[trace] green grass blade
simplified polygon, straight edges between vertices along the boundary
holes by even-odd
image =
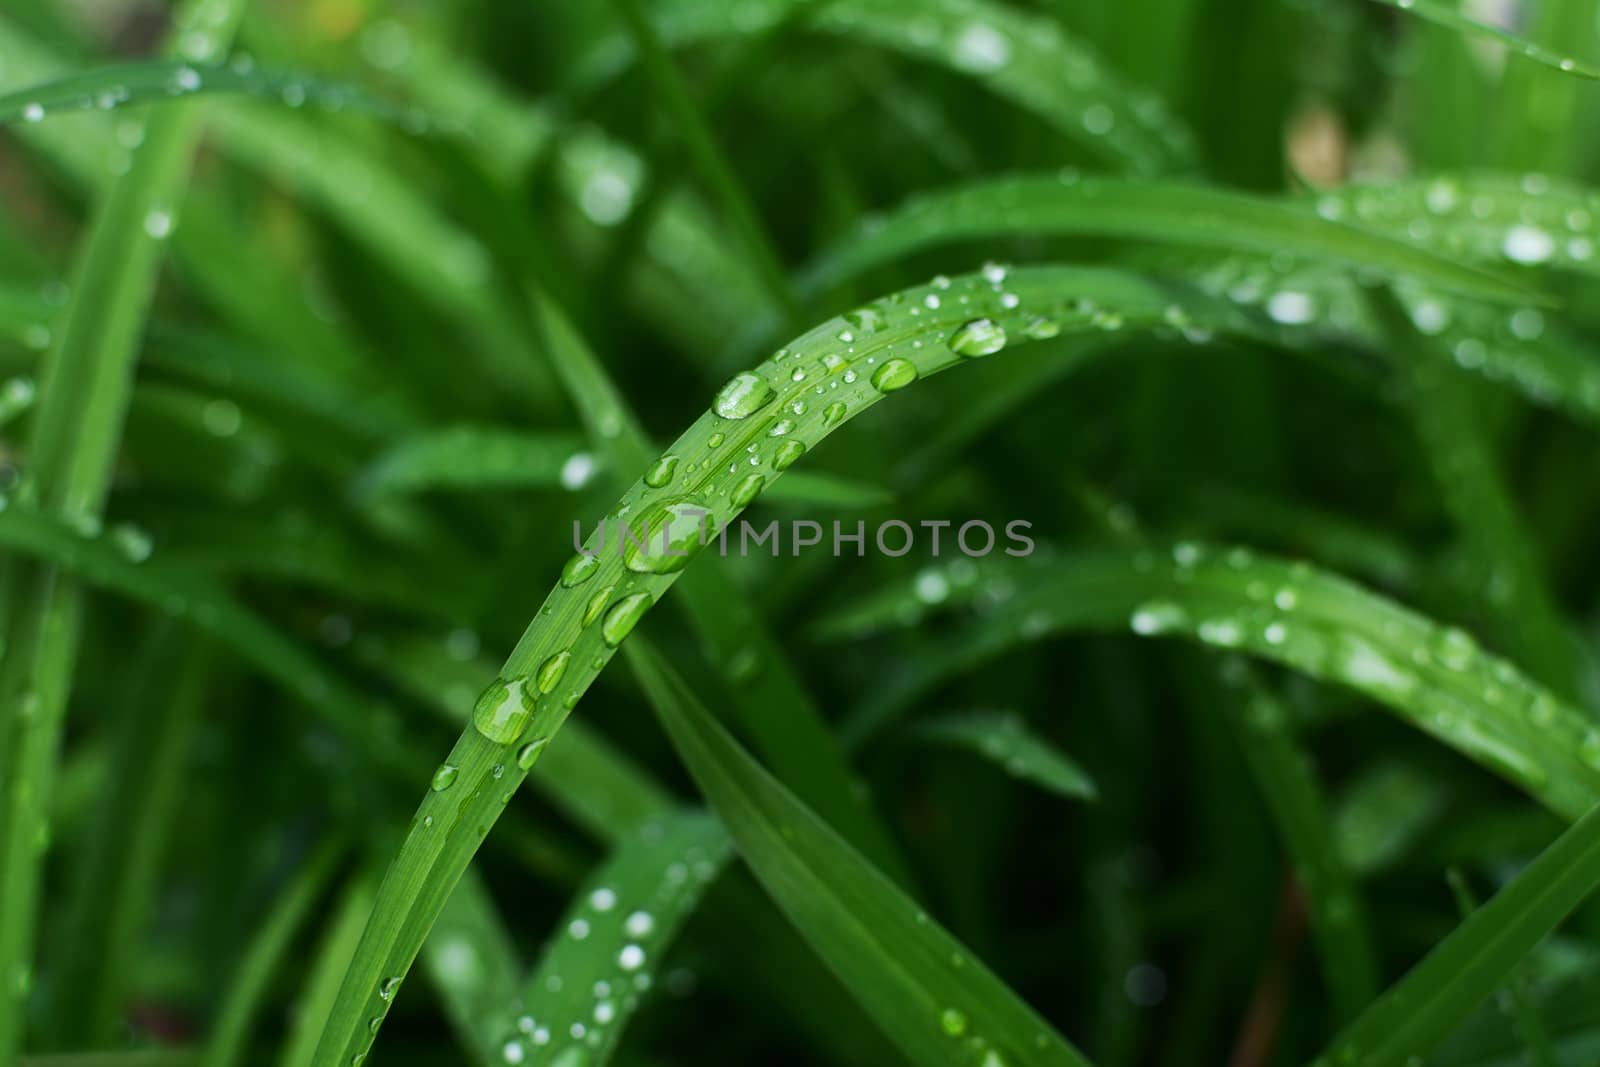
[[[934,720],[918,727],[915,736],[935,743],[969,750],[999,765],[1012,777],[1030,782],[1044,789],[1070,799],[1095,800],[1099,792],[1092,778],[1075,762],[1028,729],[1026,722],[1014,713],[984,713],[980,712]]]
[[[981,0],[830,0],[803,24],[806,30],[884,48],[971,77],[995,94],[1032,113],[1114,165],[1139,174],[1193,170],[1195,153],[1190,134],[1157,97],[1124,82],[1091,49],[1067,36],[1056,21],[1039,14]],[[790,15],[796,0],[757,0],[742,6],[740,20],[729,21],[722,6],[702,0],[655,4],[653,15],[664,39],[675,46],[731,33],[745,35],[762,34]],[[596,74],[612,70],[627,54],[615,46],[591,59]]]
[[[601,1067],[614,1057],[629,1021],[655,985],[661,963],[684,921],[696,909],[706,888],[719,875],[732,850],[727,835],[717,820],[700,813],[671,813],[646,823],[618,841],[611,855],[579,889],[537,967],[530,972],[511,1012],[496,1017],[501,1025],[494,1053],[505,1062],[581,1063]]]
[[[125,1017],[130,976],[142,936],[151,917],[164,855],[180,808],[185,763],[190,754],[190,742],[204,702],[210,654],[204,643],[180,640],[172,629],[155,637],[138,695],[114,724],[113,789],[82,849],[84,858],[68,922],[69,935],[55,979],[74,994],[52,1020],[54,1036],[62,1044],[100,1044],[112,1041]]]
[[[1292,731],[1288,709],[1242,662],[1229,662],[1223,678],[1233,686],[1235,698],[1226,709],[1305,896],[1336,1020],[1351,1020],[1378,993],[1378,967],[1365,904],[1357,890],[1352,874],[1334,844],[1327,808],[1306,752]]]
[[[700,112],[652,24],[635,0],[611,0],[611,5],[627,27],[658,96],[662,99],[696,169],[739,233],[774,302],[787,310],[791,319],[798,315],[798,309],[789,285],[787,273],[755,207],[712,136]]]
[[[279,1062],[279,1067],[310,1067],[317,1039],[332,1007],[339,981],[348,965],[367,919],[376,893],[376,875],[358,874],[348,883],[329,921],[295,1002],[294,1019]]]
[[[764,757],[771,761],[782,778],[846,836],[898,875],[900,862],[890,836],[854,789],[852,775],[818,709],[767,633],[761,619],[726,578],[715,571],[703,569],[689,576],[682,591],[688,616],[714,661],[735,688],[734,706]],[[694,467],[709,466],[710,460],[680,459],[675,447],[657,459],[640,426],[580,335],[553,302],[541,296],[539,310],[552,359],[584,417],[594,443],[613,471],[651,469],[643,486],[669,492],[679,466],[686,481]],[[670,465],[664,485],[649,485]]]
[[[537,433],[485,426],[455,426],[403,439],[374,460],[358,479],[357,492],[363,496],[397,492],[413,492],[437,489],[583,487],[595,470],[593,458],[580,451],[578,439],[572,435]]]
[[[264,916],[232,974],[203,1054],[204,1067],[232,1067],[244,1058],[249,1032],[261,1011],[269,983],[277,969],[282,966],[293,941],[308,918],[336,868],[344,850],[342,845],[329,843],[300,865]]]
[[[257,70],[246,66],[201,64],[179,60],[153,60],[96,68],[0,95],[0,125],[40,122],[61,114],[94,110],[104,112],[140,104],[183,100],[206,94],[226,93],[273,98],[290,108],[305,105],[332,110],[350,109],[397,119],[398,112],[353,86],[330,82],[296,73]],[[408,123],[415,127],[425,121],[419,116],[411,116]]]
[[[986,968],[823,823],[736,744],[655,652],[637,641],[629,645],[629,655],[662,722],[692,775],[727,827],[742,856],[774,900],[906,1056],[919,1065],[1002,1063],[1025,1067],[1048,1064],[1084,1065],[1088,1062]]]
[[[139,335],[198,132],[198,113],[179,106],[150,117],[126,172],[110,184],[98,205],[76,260],[71,297],[41,372],[39,407],[30,427],[27,469],[16,496],[71,524],[99,522],[125,415]],[[80,589],[51,569],[6,564],[0,583],[0,622],[7,652],[0,670],[0,756],[9,788],[0,793],[0,882],[5,888],[0,913],[0,979],[17,994],[0,997],[0,1062],[11,1058],[20,1050],[38,899],[42,840],[48,835],[48,808],[75,658],[82,609]],[[209,28],[204,49],[193,49],[184,58],[205,59],[230,37],[243,5],[239,0],[193,0],[179,11],[174,51],[189,49],[182,34],[197,24]]]
[[[1184,637],[1220,649],[1244,652],[1362,692],[1417,727],[1523,789],[1556,813],[1575,819],[1600,800],[1600,728],[1505,661],[1486,653],[1465,631],[1441,625],[1311,565],[1282,563],[1242,549],[1219,549],[1182,541],[1166,556],[1150,550],[1074,554],[1030,571],[997,612],[952,634],[939,649],[863,705],[845,727],[847,739],[858,744],[901,715],[942,680],[987,662],[1017,644],[1066,630],[1127,630],[1138,636]]]
[[[1530,1067],[1560,1067],[1557,1055],[1536,1006],[1531,1001],[1521,967],[1514,967],[1506,983],[1501,1007],[1511,1016],[1527,1046],[1527,1061]],[[1464,873],[1459,868],[1453,867],[1446,870],[1446,879],[1449,883],[1462,919],[1467,919],[1480,905]]]
[[[1476,911],[1401,980],[1336,1037],[1317,1063],[1359,1062],[1377,1067],[1402,1064],[1425,1055],[1456,1027],[1465,1014],[1491,994],[1514,965],[1600,884],[1600,809],[1584,815],[1491,900]]]
[[[498,1063],[504,1049],[491,1025],[501,1018],[505,1006],[516,997],[522,970],[510,933],[483,880],[469,870],[456,886],[422,950],[423,967],[444,1000],[444,1008],[463,1046],[474,1051],[476,1062]],[[398,992],[398,984],[387,992],[391,997]]]
[[[1365,876],[1382,871],[1411,850],[1418,840],[1448,810],[1449,792],[1436,778],[1404,762],[1383,762],[1369,768],[1346,787],[1334,811],[1331,830],[1341,861],[1356,874]]]
[[[1576,692],[1578,672],[1573,643],[1567,633],[1521,517],[1507,487],[1482,412],[1481,399],[1472,382],[1446,360],[1418,358],[1410,353],[1435,342],[1416,329],[1411,317],[1390,292],[1371,293],[1377,313],[1399,355],[1409,387],[1408,399],[1421,445],[1446,507],[1472,557],[1472,581],[1482,590],[1480,607],[1500,638],[1526,668],[1564,697]]]
[[[1573,56],[1550,50],[1531,41],[1464,15],[1452,5],[1436,0],[1373,0],[1378,3],[1396,8],[1461,33],[1491,40],[1506,47],[1508,51],[1538,64],[1586,79],[1600,79],[1600,68]]]
[[[976,238],[1046,234],[1110,236],[1156,243],[1271,255],[1292,255],[1313,263],[1411,278],[1451,291],[1497,300],[1528,300],[1536,297],[1514,280],[1385,235],[1317,215],[1298,204],[1200,185],[1096,178],[1069,173],[1061,177],[1012,177],[984,180],[917,197],[884,218],[875,220],[827,253],[806,273],[804,287],[809,293],[927,247]]]

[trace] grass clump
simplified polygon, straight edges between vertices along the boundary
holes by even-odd
[[[1600,420],[1600,193],[1594,186],[1595,4],[1550,0],[1512,27],[1437,2],[1162,0],[1096,5],[959,0],[761,0],[423,8],[367,4],[20,0],[0,15],[0,1059],[0,1063],[406,1064],[805,1063],[969,1066],[1592,1063],[1600,960],[1600,703],[1596,703],[1594,435]]]

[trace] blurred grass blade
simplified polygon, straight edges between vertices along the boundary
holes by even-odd
[[[828,0],[802,23],[810,31],[876,46],[940,66],[976,80],[992,92],[1029,111],[1113,165],[1137,173],[1181,172],[1195,168],[1192,136],[1157,96],[1123,82],[1089,47],[1068,37],[1054,18],[985,0]],[[676,46],[730,33],[758,35],[791,15],[797,0],[751,0],[741,5],[741,18],[730,21],[724,7],[710,0],[677,0],[653,5],[652,15],[665,41]],[[612,72],[628,54],[615,46],[590,58],[591,76]]]
[[[1557,813],[1574,819],[1600,800],[1600,728],[1504,660],[1486,653],[1466,631],[1443,626],[1329,573],[1260,556],[1240,547],[1229,550],[1180,541],[1165,556],[1148,549],[1076,553],[1024,572],[1000,606],[947,636],[936,654],[925,656],[865,701],[844,728],[847,739],[857,745],[904,713],[946,678],[988,662],[1018,644],[1064,631],[1114,629],[1142,636],[1184,637],[1220,650],[1245,652],[1360,691],[1409,722],[1526,791]]]
[[[1350,871],[1335,846],[1326,804],[1306,752],[1293,733],[1288,709],[1242,661],[1226,661],[1222,677],[1233,689],[1226,711],[1306,899],[1325,981],[1331,996],[1334,1018],[1341,1023],[1355,1017],[1378,993],[1378,965],[1366,908]]]
[[[1317,1064],[1358,1062],[1376,1067],[1398,1066],[1425,1055],[1502,982],[1514,965],[1600,884],[1600,808],[1579,819],[1508,884],[1334,1039]]]
[[[198,133],[198,112],[180,105],[148,117],[127,169],[102,193],[76,256],[70,299],[44,362],[18,499],[71,524],[96,526],[104,504],[123,427],[141,328],[153,293],[165,238],[170,234]],[[0,637],[6,645],[0,676],[0,759],[7,788],[0,792],[0,979],[19,994],[0,997],[0,1063],[12,1060],[20,1048],[31,970],[42,856],[38,843],[48,839],[50,798],[76,655],[82,611],[82,590],[52,569],[0,560]],[[184,58],[207,59],[230,40],[243,6],[242,0],[188,0],[177,13],[171,52],[182,52],[191,27],[205,26],[204,48]]]
[[[485,426],[457,426],[403,439],[378,457],[360,477],[356,487],[362,496],[395,492],[413,492],[444,488],[548,488],[562,486],[579,489],[594,472],[594,460],[580,451],[578,438],[567,434],[548,434]]]
[[[1098,788],[1088,774],[1072,760],[1028,729],[1026,722],[1014,713],[979,712],[933,720],[918,727],[915,732],[918,737],[941,744],[970,750],[999,765],[1010,775],[1070,799],[1093,800],[1098,797]]]
[[[618,841],[611,855],[578,890],[536,968],[530,973],[510,1015],[497,1016],[502,1026],[493,1054],[504,1062],[582,1063],[590,1067],[603,1067],[615,1054],[631,1017],[654,988],[661,964],[683,922],[695,911],[707,886],[718,876],[732,850],[720,822],[700,813],[672,813],[645,823]]]
[[[455,887],[422,951],[425,970],[443,999],[445,1011],[463,1046],[473,1050],[477,1063],[500,1063],[503,1047],[490,1028],[516,996],[522,971],[511,934],[482,878],[469,869]],[[389,998],[398,992],[398,983],[386,991]]]
[[[135,697],[109,727],[113,736],[112,793],[98,811],[71,902],[68,941],[58,962],[58,981],[77,994],[57,1008],[52,1031],[63,1044],[100,1044],[115,1039],[126,1014],[131,972],[155,902],[167,846],[179,814],[190,744],[204,705],[212,653],[207,644],[179,632],[170,622],[152,638]]]
[[[245,1058],[249,1033],[261,1011],[270,980],[284,963],[290,947],[345,852],[342,843],[328,842],[300,864],[261,919],[228,982],[203,1057],[204,1067],[233,1067]]]
[[[1341,861],[1359,876],[1380,873],[1408,851],[1449,806],[1449,790],[1433,776],[1404,762],[1383,762],[1367,768],[1347,786],[1334,810],[1331,830]]]
[[[1527,1046],[1526,1061],[1530,1067],[1559,1067],[1559,1060],[1536,1006],[1530,998],[1522,966],[1513,966],[1506,980],[1503,997],[1499,998],[1502,1010],[1512,1018]],[[1459,868],[1453,867],[1446,870],[1446,877],[1456,901],[1462,920],[1467,919],[1480,905],[1465,875]]]
[[[154,60],[96,68],[0,95],[0,125],[39,122],[60,114],[96,110],[102,112],[133,105],[183,100],[204,94],[229,93],[272,98],[289,107],[311,106],[332,110],[350,109],[390,118],[399,118],[398,112],[354,86],[329,82],[295,73],[264,71],[241,66],[201,64],[177,60]],[[408,118],[414,127],[424,121],[418,115]]]
[[[1540,299],[1517,281],[1396,239],[1322,217],[1298,204],[1193,184],[1121,180],[1069,174],[1062,177],[1014,177],[986,179],[944,191],[920,195],[886,217],[875,220],[825,254],[805,275],[804,291],[817,292],[879,264],[893,261],[927,247],[977,238],[1042,234],[1111,236],[1142,241],[1272,255],[1290,255],[1315,263],[1417,279],[1450,291],[1497,300]]]
[[[1028,1067],[1059,1065],[1082,1067],[1088,1062],[999,980],[743,751],[652,649],[636,640],[627,651],[663,724],[692,775],[728,829],[745,861],[780,907],[905,1055],[920,1067],[967,1066],[978,1061]]]
[[[279,1067],[311,1067],[316,1041],[331,1009],[339,981],[348,965],[368,916],[376,893],[376,875],[361,873],[350,880],[330,918],[295,1000],[293,1022],[279,1062]]]
[[[1570,55],[1553,51],[1513,34],[1464,15],[1454,6],[1441,0],[1373,0],[1378,3],[1408,12],[1416,16],[1465,34],[1492,40],[1504,46],[1512,53],[1549,68],[1588,79],[1600,79],[1600,68]]]

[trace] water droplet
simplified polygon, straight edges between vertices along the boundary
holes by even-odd
[[[721,446],[725,439],[725,435],[720,431],[712,433],[707,440],[708,448],[715,449]]]
[[[949,338],[947,344],[950,349],[960,355],[971,357],[980,357],[990,355],[1001,350],[1007,342],[1007,336],[1003,326],[991,319],[977,318],[964,323]]]
[[[645,962],[645,952],[639,945],[630,943],[624,946],[618,954],[618,963],[624,971],[632,972],[640,968]]]
[[[179,90],[189,92],[199,89],[201,85],[201,78],[198,72],[193,67],[183,66],[176,72],[174,82]]]
[[[1553,253],[1555,248],[1554,238],[1545,230],[1531,225],[1521,224],[1508,230],[1504,239],[1502,250],[1506,257],[1518,263],[1527,264],[1537,264],[1547,261]]]
[[[649,913],[642,911],[636,911],[628,916],[624,924],[624,929],[628,936],[635,938],[643,938],[649,935],[654,929],[654,919]]]
[[[892,358],[885,361],[874,373],[871,379],[872,385],[880,391],[886,393],[903,388],[915,381],[918,376],[917,368],[910,361],[898,358]]]
[[[647,513],[641,529],[632,527],[623,534],[624,566],[635,572],[660,574],[676,572],[686,567],[692,555],[701,548],[707,535],[708,509],[692,497],[658,503]]]
[[[496,744],[508,744],[515,741],[526,728],[534,709],[534,696],[528,692],[521,677],[508,680],[502,678],[495,681],[486,688],[474,706],[473,721],[480,734]]]
[[[951,59],[960,68],[968,71],[982,73],[991,72],[1005,66],[1011,55],[1011,42],[1003,33],[984,23],[975,22],[966,26],[955,41]]]
[[[594,890],[590,895],[590,904],[598,911],[603,913],[611,910],[617,902],[617,896],[614,890],[607,887],[601,887]]]
[[[628,635],[652,604],[650,594],[645,592],[635,592],[621,599],[606,615],[602,623],[602,637],[608,645],[616,646]]]
[[[591,625],[605,607],[615,586],[607,586],[597,591],[590,599],[581,618],[580,626],[585,627]]]
[[[731,502],[735,508],[743,509],[753,502],[760,494],[765,484],[765,476],[758,474],[751,474],[742,479],[733,490],[731,496]]]
[[[563,587],[570,588],[575,587],[590,579],[600,569],[601,561],[598,553],[591,555],[577,554],[564,566],[560,580]]]
[[[771,426],[766,435],[772,437],[782,437],[792,433],[795,428],[795,421],[788,419],[782,419]]]
[[[847,407],[843,402],[835,402],[830,404],[824,409],[823,418],[824,425],[830,427],[839,423],[846,413]]]
[[[450,788],[458,777],[458,767],[445,762],[438,767],[431,780],[431,789],[436,792],[442,792]]]
[[[37,102],[29,102],[23,107],[22,116],[25,122],[32,123],[36,123],[42,121],[45,116],[45,111],[42,105]]]
[[[1045,340],[1059,335],[1061,327],[1059,323],[1053,319],[1043,316],[1034,316],[1025,324],[1023,333],[1029,338],[1036,340]]]
[[[951,1037],[959,1037],[967,1031],[967,1020],[963,1013],[953,1008],[948,1008],[941,1013],[940,1022],[942,1030]]]
[[[1164,633],[1185,626],[1187,619],[1183,609],[1176,604],[1164,601],[1156,601],[1140,605],[1130,617],[1130,627],[1135,633],[1148,636]]]
[[[173,218],[170,212],[158,209],[153,209],[147,213],[144,222],[144,230],[149,237],[156,240],[162,240],[170,236],[173,229]]]
[[[668,453],[659,458],[651,467],[644,477],[645,484],[653,488],[660,488],[665,486],[674,478],[680,461],[676,455]]]
[[[566,460],[559,473],[559,479],[562,487],[570,491],[576,491],[585,487],[591,480],[597,468],[596,460],[592,454],[585,452],[577,452]]]
[[[1284,290],[1273,294],[1267,303],[1267,313],[1275,321],[1284,325],[1303,325],[1313,320],[1316,314],[1315,303],[1310,295],[1303,292]]]
[[[570,651],[564,650],[549,657],[542,663],[537,672],[536,677],[538,691],[543,694],[551,692],[560,681],[565,672],[571,657]]]
[[[713,407],[717,415],[730,419],[743,419],[770,403],[776,395],[771,385],[759,375],[749,372],[743,372],[734,376],[716,396]]]
[[[548,743],[548,739],[541,738],[529,742],[521,747],[517,753],[516,760],[519,767],[525,771],[532,767]]]

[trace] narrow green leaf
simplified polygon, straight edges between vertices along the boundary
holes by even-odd
[[[580,1063],[600,1067],[613,1058],[629,1021],[655,986],[662,961],[685,920],[693,913],[707,887],[720,873],[733,849],[719,821],[699,813],[671,813],[643,824],[618,841],[611,855],[580,887],[538,964],[528,977],[510,1013],[503,1016],[497,1056],[504,1062]]]
[[[469,869],[458,882],[422,949],[424,968],[443,999],[446,1012],[463,1046],[474,1051],[477,1062],[494,1063],[501,1059],[502,1047],[485,1023],[499,1018],[504,1006],[515,997],[523,968],[509,931],[481,877]],[[398,990],[398,982],[386,991],[390,1000]]]
[[[1012,177],[982,180],[944,191],[920,195],[886,217],[874,220],[825,255],[805,274],[805,291],[813,293],[879,264],[892,261],[929,246],[987,237],[1042,234],[1111,236],[1157,243],[1299,257],[1311,262],[1416,279],[1447,290],[1498,300],[1538,299],[1518,282],[1400,240],[1321,216],[1302,205],[1195,184],[1097,178],[1066,171],[1061,177]]]
[[[0,125],[39,122],[60,114],[96,110],[102,112],[139,104],[182,100],[205,94],[229,93],[272,98],[291,108],[304,105],[332,110],[353,109],[390,118],[400,118],[398,111],[351,85],[330,82],[297,73],[258,70],[246,65],[218,65],[177,60],[152,60],[95,68],[0,95]],[[422,115],[410,115],[407,123],[417,130],[426,126]]]
[[[1194,149],[1190,134],[1155,95],[1127,84],[1085,45],[1067,36],[1054,18],[983,0],[833,0],[820,4],[802,21],[806,30],[876,46],[947,68],[974,79],[1000,97],[1034,113],[1099,156],[1136,173],[1180,172],[1194,167]],[[742,4],[740,18],[730,21],[723,6],[703,0],[676,0],[654,5],[652,14],[665,40],[676,46],[730,33],[748,35],[765,32],[792,13],[797,0],[755,0]],[[613,71],[629,54],[614,44],[589,59],[590,78]]]
[[[1028,729],[1026,722],[1014,713],[985,713],[979,712],[935,720],[919,726],[915,735],[931,741],[972,751],[999,765],[1012,777],[1031,782],[1047,790],[1072,799],[1094,800],[1099,796],[1093,779],[1076,763]]]
[[[1571,56],[1550,50],[1509,32],[1468,17],[1453,5],[1437,0],[1373,0],[1376,2],[1408,12],[1418,17],[1462,33],[1494,41],[1504,46],[1512,53],[1547,67],[1588,79],[1600,79],[1600,68]]]
[[[437,489],[583,487],[596,470],[595,459],[580,450],[578,440],[573,435],[536,433],[486,426],[457,426],[403,439],[376,459],[359,478],[357,490],[362,495]]]
[[[1055,1064],[1082,1067],[1088,1062],[1000,980],[822,822],[737,745],[656,653],[637,640],[627,649],[654,707],[690,772],[730,832],[743,858],[782,910],[908,1058],[923,1067],[1009,1064],[1018,1067]]]
[[[362,873],[349,881],[329,921],[295,1001],[293,1021],[279,1062],[279,1067],[311,1067],[316,1041],[332,1007],[339,981],[348,965],[371,909],[376,890],[376,875]]]
[[[1397,762],[1383,762],[1366,769],[1346,788],[1334,811],[1332,831],[1339,856],[1350,869],[1364,876],[1380,872],[1405,853],[1448,808],[1449,793],[1436,778],[1408,764]]]
[[[845,725],[846,738],[857,745],[908,710],[942,680],[992,660],[1006,650],[1062,631],[1124,629],[1137,636],[1184,637],[1224,650],[1244,652],[1362,692],[1414,725],[1526,791],[1557,813],[1574,819],[1600,800],[1600,728],[1504,660],[1486,653],[1467,632],[1444,626],[1308,564],[1274,561],[1242,548],[1224,549],[1182,541],[1165,554],[1149,549],[1063,555],[1048,567],[1029,570],[984,618],[960,628],[864,704]]]
[[[1600,808],[1581,817],[1498,894],[1480,908],[1337,1037],[1315,1063],[1322,1065],[1357,1062],[1378,1067],[1404,1064],[1425,1055],[1504,980],[1506,973],[1600,884]]]

